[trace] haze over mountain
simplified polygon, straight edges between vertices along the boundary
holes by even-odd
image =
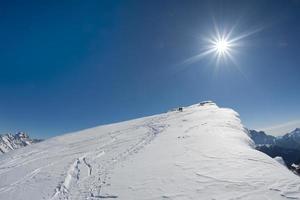
[[[293,131],[295,128],[300,127],[300,120],[293,120],[295,121],[291,121],[279,124],[274,125],[269,127],[261,128],[258,130],[262,130],[267,133],[275,136],[281,136],[285,134],[286,133]]]

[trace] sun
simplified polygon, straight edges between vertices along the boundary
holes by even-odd
[[[218,54],[222,54],[229,53],[230,49],[230,45],[229,41],[228,41],[224,39],[221,39],[215,42],[215,49]]]
[[[204,57],[210,56],[211,59],[218,65],[225,63],[229,60],[235,63],[234,57],[234,53],[237,51],[236,47],[239,46],[239,41],[242,37],[241,38],[237,37],[232,37],[232,31],[227,32],[223,30],[222,32],[220,29],[216,29],[214,34],[213,32],[210,37],[207,37],[203,39],[204,43],[201,45],[203,50],[202,50],[200,54],[197,55],[186,60],[185,63],[192,63],[197,61],[203,58]]]
[[[241,48],[245,43],[244,39],[262,30],[262,28],[258,28],[244,32],[240,33],[236,32],[236,24],[230,28],[224,28],[224,26],[218,26],[217,23],[214,23],[214,28],[209,35],[201,37],[200,51],[199,53],[185,60],[184,60],[183,64],[191,64],[200,60],[206,57],[210,58],[214,62],[215,62],[217,66],[224,65],[230,63],[237,64],[236,60],[236,56],[238,55]]]
[[[215,34],[211,36],[207,43],[208,51],[214,55],[213,58],[216,59],[217,64],[221,64],[220,63],[222,60],[225,61],[229,59],[232,60],[233,58],[233,53],[238,43],[231,37],[231,33],[223,32],[222,33],[219,29]]]

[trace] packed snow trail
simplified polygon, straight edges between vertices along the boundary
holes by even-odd
[[[182,112],[174,111],[159,115],[94,128],[53,138],[37,144],[0,156],[0,199],[7,200],[52,200],[111,199],[134,200],[171,199],[175,200],[196,199],[273,199],[300,199],[300,178],[293,174],[280,163],[264,154],[253,149],[251,140],[246,133],[241,124],[237,114],[233,110],[218,108],[213,102],[200,105],[195,105],[184,108]]]

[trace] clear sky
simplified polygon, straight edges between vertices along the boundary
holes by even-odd
[[[295,0],[203,1],[177,1],[173,0],[159,1],[116,1],[1,1],[0,12],[0,132],[4,133],[22,130],[34,137],[45,138],[98,125],[121,121],[163,112],[174,107],[196,103],[205,100],[213,100],[220,106],[233,108],[240,113],[244,125],[250,128],[263,128],[300,120],[300,1]],[[214,34],[214,23],[223,28],[236,27],[233,34],[237,36],[254,30],[258,31],[240,40],[240,45],[235,50],[234,59],[236,63],[230,62],[215,64],[209,56],[192,63],[185,64],[186,60],[200,53],[203,48],[203,38]]]

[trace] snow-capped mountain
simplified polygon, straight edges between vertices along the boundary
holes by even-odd
[[[300,128],[296,128],[295,130],[287,134],[287,136],[295,138],[300,138]]]
[[[267,154],[268,155],[274,158],[280,156],[284,161],[288,168],[290,169],[297,174],[300,175],[300,170],[297,166],[297,168],[293,167],[300,164],[300,129],[296,128],[295,130],[291,132],[284,135],[285,136],[276,137],[269,135],[262,131],[249,130],[248,132],[251,138],[252,138],[256,145],[256,149]]]
[[[253,141],[254,141],[256,145],[271,145],[275,144],[276,138],[276,137],[269,135],[268,135],[264,132],[263,131],[249,130],[249,135]]]
[[[296,129],[282,136],[276,137],[269,135],[262,131],[250,130],[248,131],[249,135],[256,145],[275,145],[283,148],[294,149],[300,150],[300,128],[296,128]]]
[[[6,152],[24,147],[38,142],[42,140],[32,139],[24,132],[19,132],[19,133],[12,135],[14,134],[10,134],[0,135],[0,154],[6,153]]]
[[[300,150],[300,128],[296,128],[295,130],[289,133],[288,133],[281,137],[278,137],[276,140],[276,144],[281,147],[287,148]]]
[[[165,199],[182,200],[241,199],[245,200],[262,199],[300,199],[300,179],[281,164],[265,154],[254,149],[254,145],[240,121],[237,113],[230,109],[220,108],[214,104],[208,104],[204,103],[182,108],[171,112],[119,123],[97,127],[49,139],[40,143],[22,148],[0,157],[0,199],[11,200],[38,200],[45,199],[52,200],[67,199],[71,200],[84,199],[100,199],[141,200]]]

